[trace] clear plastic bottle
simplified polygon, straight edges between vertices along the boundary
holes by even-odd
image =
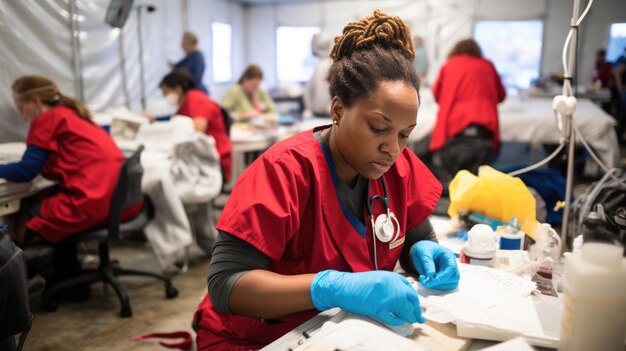
[[[568,255],[565,262],[564,283],[565,293],[561,326],[561,337],[559,350],[572,351],[584,350],[623,351],[626,334],[626,261],[622,256],[623,249],[619,246],[602,243],[584,243],[581,252]]]

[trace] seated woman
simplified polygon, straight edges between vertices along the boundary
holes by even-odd
[[[377,11],[373,15],[347,25],[341,36],[336,38],[328,78],[330,88],[332,124],[303,132],[274,145],[256,160],[238,180],[217,224],[219,234],[213,249],[208,280],[208,293],[200,304],[194,318],[198,333],[198,350],[258,350],[322,311],[338,306],[349,312],[369,316],[393,325],[424,322],[417,294],[406,279],[393,271],[398,260],[406,271],[419,275],[419,281],[429,289],[454,290],[460,278],[454,253],[436,243],[435,233],[428,218],[439,199],[442,187],[422,162],[407,147],[408,137],[416,126],[419,104],[419,80],[412,64],[414,53],[409,30],[400,18]]]
[[[193,79],[186,71],[180,70],[175,70],[164,77],[160,83],[160,87],[167,100],[175,104],[178,108],[177,114],[188,116],[193,119],[195,130],[211,136],[215,139],[217,150],[220,156],[220,161],[224,182],[230,180],[231,176],[232,152],[232,144],[230,140],[225,126],[224,117],[221,112],[220,106],[205,93],[199,90],[195,89],[195,84]]]
[[[258,65],[252,64],[247,67],[240,78],[237,84],[230,87],[225,93],[221,101],[221,106],[226,109],[234,120],[244,122],[262,115],[267,122],[275,122],[277,118],[276,107],[273,101],[268,93],[259,87],[260,83],[264,77],[261,69]]]
[[[31,181],[40,173],[46,178],[58,182],[58,191],[42,200],[41,206],[30,209],[26,206],[16,216],[12,232],[17,245],[26,245],[43,242],[56,243],[74,234],[105,224],[108,217],[113,194],[124,158],[122,153],[107,133],[92,121],[91,115],[87,108],[79,101],[61,94],[54,82],[42,76],[22,76],[12,84],[13,97],[16,107],[30,125],[29,132],[26,140],[27,148],[21,160],[15,163],[0,165],[0,177],[15,182]],[[122,218],[131,218],[139,213],[143,203],[138,203],[122,211]]]

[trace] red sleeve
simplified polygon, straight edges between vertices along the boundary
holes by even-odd
[[[434,211],[435,207],[438,202],[442,192],[442,185],[424,164],[424,163],[415,156],[412,151],[406,152],[407,163],[410,168],[410,172],[406,186],[406,193],[411,195],[407,197],[407,222],[405,227],[409,230],[417,227]]]
[[[282,157],[267,157],[263,155],[248,168],[239,179],[230,197],[217,225],[217,229],[234,235],[244,240],[254,246],[275,261],[280,260],[288,243],[298,231],[300,226],[300,219],[308,201],[309,188],[306,173],[295,171],[303,167],[295,161],[287,161]]]
[[[53,111],[49,111],[39,116],[31,123],[25,144],[52,151],[58,151],[57,141],[55,137],[57,133],[60,122],[59,119]]]

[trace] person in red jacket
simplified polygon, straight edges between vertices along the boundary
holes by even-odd
[[[43,243],[57,244],[72,235],[105,224],[109,214],[109,209],[124,158],[123,154],[105,130],[93,122],[89,110],[80,102],[61,93],[55,83],[45,77],[37,76],[24,76],[16,79],[12,86],[13,96],[16,107],[30,125],[26,141],[27,149],[19,162],[0,165],[0,177],[15,182],[31,181],[38,174],[58,183],[58,189],[53,191],[41,202],[41,206],[25,207],[15,218],[12,232],[15,241],[20,245]],[[144,202],[141,201],[123,210],[121,218],[131,218],[139,213]]]
[[[479,45],[472,39],[465,39],[460,41],[453,47],[432,88],[434,96],[439,105],[437,121],[432,133],[429,149],[433,154],[433,164],[439,179],[446,185],[459,170],[466,169],[476,174],[479,165],[488,163],[493,156],[499,153],[499,126],[497,104],[505,99],[506,93],[500,77],[491,62],[483,58]]]
[[[193,119],[195,130],[206,134],[212,136],[215,140],[217,150],[220,156],[220,161],[224,182],[230,181],[231,176],[232,154],[232,146],[225,123],[225,119],[218,104],[214,101],[204,92],[195,88],[195,83],[192,77],[186,71],[180,70],[175,70],[164,77],[159,85],[164,95],[169,102],[174,104],[178,107],[177,114],[187,116]]]

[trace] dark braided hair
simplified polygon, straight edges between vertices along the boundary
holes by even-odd
[[[373,16],[368,16],[358,21],[349,23],[343,30],[343,35],[336,37],[331,57],[334,61],[329,70],[327,79],[331,96],[340,98],[344,105],[350,106],[357,97],[366,96],[374,92],[382,81],[403,81],[414,87],[419,94],[419,79],[412,64],[415,54],[410,31],[406,25],[399,17],[387,15],[379,10],[375,10]]]
[[[164,77],[159,84],[159,88],[164,86],[174,90],[178,86],[180,86],[185,94],[190,90],[196,88],[196,84],[193,78],[186,69],[176,69]]]

